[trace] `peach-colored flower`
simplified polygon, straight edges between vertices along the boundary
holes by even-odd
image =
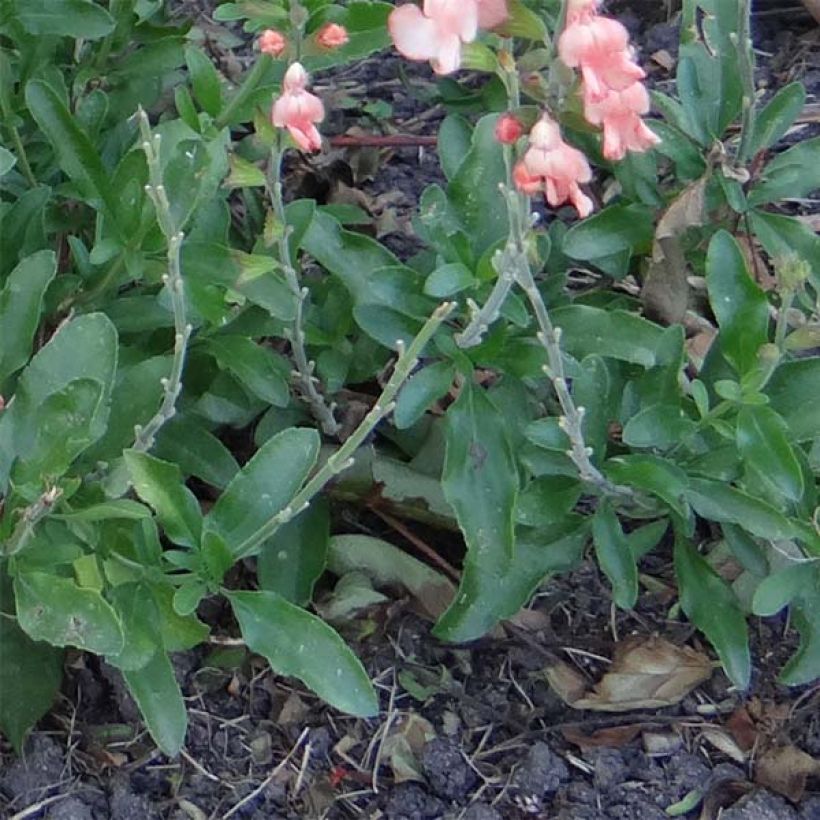
[[[507,17],[506,0],[424,0],[423,8],[408,3],[393,10],[388,18],[388,27],[395,46],[402,55],[412,60],[429,61],[437,74],[447,74],[456,71],[461,63],[461,46],[474,40],[480,27],[491,28],[502,22]]]
[[[345,27],[335,23],[328,23],[319,30],[316,36],[316,40],[319,45],[324,48],[331,49],[339,48],[349,42],[349,36]]]
[[[643,152],[660,142],[659,137],[647,127],[640,116],[648,112],[650,105],[649,95],[642,83],[635,83],[623,91],[610,90],[601,101],[585,100],[585,117],[591,124],[602,126],[604,134],[603,145],[604,157],[611,160],[621,160],[627,151]]]
[[[496,123],[494,132],[497,141],[503,144],[515,144],[523,133],[523,127],[521,121],[516,117],[508,112],[499,117]]]
[[[645,77],[645,72],[634,61],[629,48],[629,34],[622,24],[608,17],[592,16],[587,19],[581,19],[567,26],[559,38],[558,50],[562,61],[571,68],[580,68],[584,82],[585,94],[591,99],[602,99],[609,89],[622,90]]]
[[[514,181],[519,190],[529,195],[544,191],[548,202],[553,208],[569,202],[575,207],[580,217],[587,217],[593,210],[592,200],[581,191],[580,184],[589,182],[592,176],[590,167],[583,153],[569,145],[562,138],[558,124],[545,113],[533,128],[529,136],[530,144],[522,159],[515,167],[513,173]]]
[[[309,78],[301,63],[293,62],[288,69],[283,80],[283,92],[274,105],[272,113],[273,124],[277,127],[287,129],[302,151],[314,152],[321,149],[321,136],[314,124],[324,120],[325,113],[322,100],[306,90]]]
[[[287,41],[283,34],[273,29],[266,29],[260,36],[258,41],[260,51],[277,58],[285,49],[287,45]]]

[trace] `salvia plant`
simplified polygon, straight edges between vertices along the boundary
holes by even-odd
[[[733,684],[744,689],[753,673],[746,618],[787,611],[801,644],[781,673],[786,684],[804,684],[820,675],[820,536],[817,494],[820,445],[820,248],[817,235],[779,203],[820,188],[820,140],[781,145],[806,100],[799,82],[763,99],[755,87],[748,0],[684,0],[675,93],[649,93],[625,29],[590,0],[435,0],[397,5],[371,0],[241,0],[217,6],[215,16],[256,44],[248,64],[214,65],[196,32],[157,0],[0,0],[0,700],[0,729],[16,746],[54,701],[67,646],[95,654],[120,671],[158,747],[173,756],[183,745],[187,714],[168,654],[208,642],[210,627],[196,615],[202,600],[221,596],[232,614],[226,627],[280,674],[297,677],[334,707],[356,715],[374,715],[379,703],[363,666],[336,631],[310,609],[315,583],[327,571],[367,570],[381,546],[334,538],[328,498],[363,502],[378,491],[406,518],[462,534],[466,550],[459,585],[433,629],[441,641],[469,642],[515,613],[551,574],[571,570],[592,549],[618,608],[632,608],[641,588],[640,558],[655,547],[673,552],[678,597],[669,617],[688,618],[709,640]],[[311,83],[316,74],[391,47],[437,74],[436,98],[449,112],[437,134],[443,182],[424,189],[413,224],[425,248],[404,260],[361,229],[363,211],[292,196],[286,163],[299,152],[320,154],[327,107]],[[365,394],[363,413],[347,413],[345,389],[354,384]],[[741,573],[730,581],[717,571],[728,554]]]

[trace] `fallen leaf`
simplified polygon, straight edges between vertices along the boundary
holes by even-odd
[[[783,795],[796,804],[801,799],[806,790],[807,782],[810,777],[820,777],[820,761],[803,751],[792,745],[769,748],[757,761],[755,767],[755,782]]]
[[[683,746],[683,739],[679,733],[670,731],[664,732],[655,732],[645,731],[642,736],[644,751],[651,757],[669,757],[681,750]]]
[[[586,682],[575,670],[562,662],[552,664],[546,669],[547,678],[559,696],[572,708],[598,711],[619,712],[641,709],[663,708],[680,702],[690,691],[710,677],[714,669],[708,657],[688,647],[679,647],[659,637],[632,638],[616,644],[613,662],[609,670],[591,691],[586,691]]]
[[[758,738],[758,729],[755,723],[752,719],[746,706],[739,706],[732,714],[726,722],[726,727],[731,733],[740,749],[747,752],[754,748]]]
[[[660,49],[651,55],[652,60],[667,71],[671,72],[675,65],[675,59],[667,49]]]
[[[701,736],[719,751],[736,762],[740,763],[744,763],[746,759],[746,754],[739,746],[730,734],[716,727],[709,727],[702,730]]]
[[[433,726],[425,719],[413,712],[395,722],[383,744],[382,753],[389,763],[396,783],[414,780],[419,782],[424,780],[419,759],[424,746],[437,736]]]
[[[687,281],[688,264],[680,241],[688,228],[703,225],[705,217],[705,193],[709,175],[707,174],[685,188],[664,212],[656,228],[651,259],[641,294],[647,316],[667,324],[681,323],[685,315],[689,304],[689,285]]]
[[[589,734],[584,733],[582,729],[575,727],[563,727],[561,732],[565,739],[577,746],[583,751],[596,748],[620,748],[632,742],[640,733],[642,728],[640,724],[630,724],[621,726],[609,727],[597,730]]]
[[[753,788],[752,784],[747,781],[728,778],[722,778],[713,783],[709,789],[708,793],[704,796],[699,820],[718,820],[722,813],[723,809],[727,808],[736,802],[742,797],[750,792]]]

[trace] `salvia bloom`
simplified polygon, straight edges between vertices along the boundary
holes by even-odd
[[[517,188],[528,195],[544,192],[549,206],[558,207],[567,202],[573,205],[582,219],[593,211],[593,201],[581,191],[580,185],[589,182],[592,176],[590,167],[584,154],[564,141],[557,123],[545,112],[529,134],[529,145],[523,157],[516,165],[513,172],[513,178]]]
[[[597,14],[598,0],[570,0],[567,12],[567,24],[559,39],[559,55],[566,65],[580,70],[583,82],[582,90],[585,118],[592,124],[602,126],[604,130],[603,154],[608,159],[621,160],[627,151],[645,151],[660,141],[640,118],[649,111],[649,99],[642,81],[646,74],[635,62],[629,43],[628,31],[617,21]]]
[[[424,0],[422,9],[413,4],[405,4],[395,9],[389,16],[388,27],[395,46],[402,55],[411,60],[429,61],[437,74],[448,74],[457,70],[461,63],[461,47],[463,43],[469,43],[476,39],[479,28],[490,29],[500,25],[507,17],[506,0]]]
[[[335,23],[328,23],[319,30],[316,36],[317,43],[322,47],[328,49],[333,49],[341,47],[349,42],[349,36],[345,27]]]
[[[497,141],[501,143],[510,145],[516,143],[523,133],[523,128],[522,124],[518,118],[511,114],[505,113],[498,118],[495,128],[495,136]]]
[[[275,57],[280,56],[287,46],[287,41],[283,34],[273,29],[266,29],[260,36],[258,41],[260,51]]]
[[[315,125],[324,119],[325,113],[322,101],[316,96],[306,90],[309,78],[307,73],[299,62],[293,62],[288,69],[283,80],[283,92],[273,105],[272,118],[274,126],[287,129],[301,150],[311,152],[321,150],[321,136]]]

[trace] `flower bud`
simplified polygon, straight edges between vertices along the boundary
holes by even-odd
[[[775,260],[774,261],[775,270],[778,281],[783,289],[789,291],[795,291],[800,290],[811,274],[811,267],[808,262],[797,255],[793,253]]]
[[[258,41],[260,51],[273,57],[279,57],[287,46],[287,41],[283,34],[273,29],[266,29],[260,36]]]
[[[348,33],[345,27],[335,23],[328,23],[319,30],[316,35],[316,41],[322,47],[328,49],[333,49],[341,47],[348,43],[349,39]]]
[[[495,127],[495,137],[497,141],[503,144],[511,145],[516,143],[523,133],[523,127],[519,119],[510,113],[506,113],[498,118]]]

